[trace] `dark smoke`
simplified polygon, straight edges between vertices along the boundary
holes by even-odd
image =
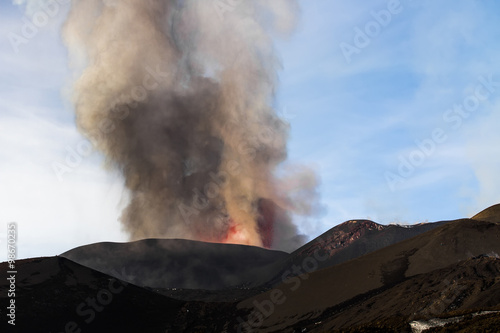
[[[297,10],[296,1],[288,0],[115,0],[74,0],[64,31],[72,65],[77,75],[74,87],[74,99],[78,127],[106,156],[108,165],[122,172],[131,197],[129,205],[122,213],[121,220],[132,240],[151,237],[182,238],[220,242],[232,242],[262,246],[289,248],[301,241],[288,213],[298,207],[303,212],[308,210],[307,199],[299,203],[285,191],[284,180],[274,177],[278,165],[286,159],[287,124],[278,117],[272,106],[277,79],[276,70],[280,64],[275,52],[271,36],[287,35],[294,27]],[[293,178],[305,180],[298,191],[313,192],[317,179],[306,172]]]

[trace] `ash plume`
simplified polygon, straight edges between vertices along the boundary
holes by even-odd
[[[106,157],[108,166],[122,171],[131,200],[120,219],[132,240],[151,237],[180,238],[219,242],[228,242],[270,247],[295,247],[289,242],[302,241],[289,216],[296,206],[302,211],[307,204],[295,202],[275,175],[278,165],[286,159],[287,123],[280,119],[273,108],[279,63],[271,37],[285,36],[294,29],[298,6],[293,0],[227,0],[84,0],[74,1],[64,28],[64,36],[76,75],[73,95],[78,127]],[[317,178],[306,172],[295,176],[305,193],[314,192]]]

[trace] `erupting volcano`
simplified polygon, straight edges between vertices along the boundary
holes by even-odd
[[[154,237],[187,239],[244,244],[283,249],[296,249],[302,241],[290,219],[291,213],[308,213],[315,193],[316,179],[309,171],[296,173],[285,181],[275,176],[287,155],[288,124],[279,117],[275,109],[274,101],[279,63],[273,44],[272,37],[285,36],[294,29],[298,4],[290,0],[232,1],[231,5],[215,1],[172,0],[118,1],[87,0],[74,2],[65,26],[64,34],[76,75],[73,98],[79,128],[106,157],[108,166],[122,171],[130,200],[120,219],[131,240]],[[293,191],[285,190],[284,183],[301,183]]]
[[[284,210],[281,209],[270,200],[260,199],[258,202],[258,217],[257,221],[258,223],[257,228],[261,243],[258,245],[267,248],[271,248],[273,244],[274,234],[274,223],[281,224],[281,220],[284,218],[288,218]],[[244,225],[241,224],[237,221],[230,219],[226,237],[220,241],[223,243],[251,245],[255,245],[250,242],[250,236]]]

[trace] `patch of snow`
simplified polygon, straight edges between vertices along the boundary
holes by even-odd
[[[412,330],[412,333],[421,333],[428,329],[436,327],[441,327],[447,324],[460,322],[466,316],[460,316],[444,319],[434,318],[427,320],[418,320],[410,322],[410,326]],[[500,311],[481,311],[473,314],[472,313],[472,317],[494,313],[500,313]]]

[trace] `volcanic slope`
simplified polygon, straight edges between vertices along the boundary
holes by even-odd
[[[356,258],[390,245],[403,241],[438,227],[447,222],[423,223],[405,226],[397,225],[382,225],[369,220],[351,220],[334,227],[298,249],[291,254],[291,257],[294,262],[299,263],[305,258],[313,256],[315,252],[319,253],[321,257],[327,256],[327,258],[317,263],[319,268],[324,268],[339,264]]]
[[[105,242],[92,244],[75,248],[60,255],[61,256],[96,270],[140,286],[165,289],[185,289],[220,290],[234,288],[243,288],[247,289],[258,286],[269,280],[282,266],[289,255],[285,252],[269,250],[257,247],[231,244],[208,243],[196,241],[176,239],[147,239],[128,243],[117,243]]]
[[[183,299],[202,299],[206,300],[229,299],[247,297],[282,282],[282,276],[293,264],[301,262],[317,250],[325,260],[318,261],[320,269],[353,259],[388,245],[398,242],[439,226],[442,223],[429,223],[406,227],[394,225],[386,226],[365,220],[346,222],[334,228],[295,251],[290,255],[284,252],[231,244],[221,244],[175,239],[148,239],[126,243],[103,242],[83,246],[64,252],[61,256],[96,270],[137,285],[151,288],[164,294]],[[234,289],[235,293],[215,293],[209,291],[217,291]],[[258,288],[253,291],[247,291],[253,288]]]
[[[488,221],[496,223],[500,223],[500,204],[496,204],[480,212],[472,217],[472,219],[486,221]]]
[[[431,272],[479,255],[500,253],[500,225],[495,223],[468,219],[450,221],[439,227],[414,237],[341,264],[286,280],[274,290],[266,292],[241,302],[238,307],[254,314],[252,318],[265,312],[259,326],[259,332],[277,332],[293,326],[302,321],[317,318],[327,309],[369,292],[392,287],[410,277]],[[267,308],[255,306],[265,304]],[[271,307],[270,300],[274,301]]]
[[[382,288],[373,292],[361,295],[338,306],[330,308],[312,322],[299,323],[296,327],[307,327],[307,332],[332,332],[338,330],[348,330],[354,332],[371,329],[382,328],[386,331],[404,332],[409,330],[409,322],[418,319],[428,319],[438,317],[451,317],[457,314],[476,312],[480,310],[500,310],[500,259],[493,257],[476,257],[427,273],[414,276],[390,288]]]
[[[382,248],[405,240],[411,238],[440,226],[448,222],[423,223],[403,226],[399,225],[382,225],[369,220],[350,220],[334,227],[301,247],[290,254],[283,269],[264,286],[267,288],[271,288],[283,282],[283,276],[295,276],[298,274],[289,268],[295,265],[301,266],[315,257],[314,270],[330,267],[362,256]]]
[[[16,261],[17,274],[16,279],[16,327],[7,324],[7,320],[1,320],[0,332],[93,332],[97,333],[122,332],[149,332],[153,333],[178,332],[222,332],[225,326],[234,320],[234,306],[229,303],[219,302],[215,304],[200,302],[185,302],[166,297],[114,278],[61,257],[43,257]],[[7,286],[3,284],[0,287],[0,304],[7,304]],[[1,318],[6,318],[6,306],[1,306],[0,312]],[[3,273],[8,270],[7,262],[0,263],[0,268]],[[1,275],[3,281],[6,277]]]

